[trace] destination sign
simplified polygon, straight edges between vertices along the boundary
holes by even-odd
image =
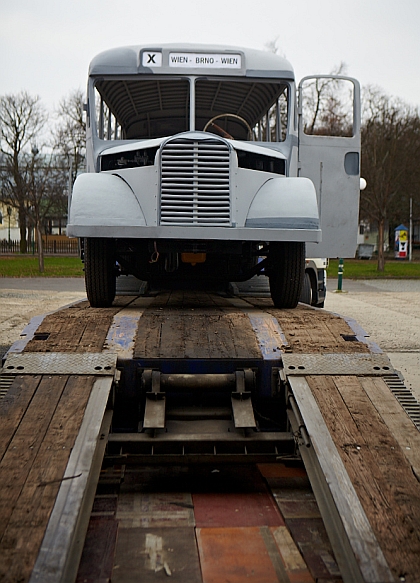
[[[169,54],[169,67],[207,68],[228,69],[240,69],[242,65],[241,54],[195,53],[181,53],[175,52]]]

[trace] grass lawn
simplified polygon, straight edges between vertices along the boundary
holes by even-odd
[[[0,255],[0,277],[84,277],[82,261],[77,257],[71,257],[49,256],[45,257],[45,271],[41,274],[38,268],[38,257],[31,255],[24,255],[4,256]],[[355,279],[398,278],[420,279],[420,261],[417,257],[414,262],[387,259],[384,272],[378,272],[376,259],[369,260],[349,259],[344,259],[344,277],[348,279]],[[330,260],[327,273],[330,278],[338,277],[338,259]]]
[[[352,259],[344,259],[344,278],[349,279],[420,279],[420,261],[416,260],[411,262],[407,260],[386,260],[385,269],[382,273],[377,270],[377,259],[368,260]],[[327,272],[328,277],[334,278],[338,276],[338,259],[330,260]]]
[[[0,256],[0,277],[84,277],[83,265],[79,257],[44,257],[44,263],[45,269],[43,273],[39,273],[38,261],[38,257],[30,255]]]

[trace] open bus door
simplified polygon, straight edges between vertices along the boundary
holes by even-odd
[[[360,176],[360,86],[356,79],[333,75],[305,77],[299,84],[298,110],[299,116],[299,176],[310,178],[316,188],[322,234],[322,243],[306,243],[306,257],[354,257],[356,251],[359,214]]]

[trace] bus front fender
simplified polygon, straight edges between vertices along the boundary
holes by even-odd
[[[144,214],[138,200],[130,186],[118,176],[112,174],[98,173],[87,173],[78,176],[74,184],[69,206],[69,215],[67,231],[69,236],[85,236],[86,228],[92,227],[92,232],[109,227],[137,226],[141,227],[146,225]]]
[[[256,194],[250,206],[244,227],[279,229],[306,230],[320,230],[320,224],[316,192],[315,188],[311,180],[301,177],[287,177],[283,178],[273,178],[264,183]]]

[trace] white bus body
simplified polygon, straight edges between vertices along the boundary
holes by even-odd
[[[288,61],[269,52],[216,46],[164,45],[127,47],[109,50],[92,59],[89,72],[87,111],[87,173],[77,177],[69,203],[68,235],[83,239],[86,287],[91,306],[109,306],[115,297],[115,277],[126,272],[146,281],[168,286],[192,283],[211,286],[230,281],[242,281],[262,272],[269,276],[271,294],[276,307],[295,307],[301,294],[305,267],[305,244],[308,257],[349,257],[355,254],[358,222],[360,130],[359,86],[356,80],[347,78],[353,88],[353,125],[351,137],[306,136],[298,109],[293,69]]]

